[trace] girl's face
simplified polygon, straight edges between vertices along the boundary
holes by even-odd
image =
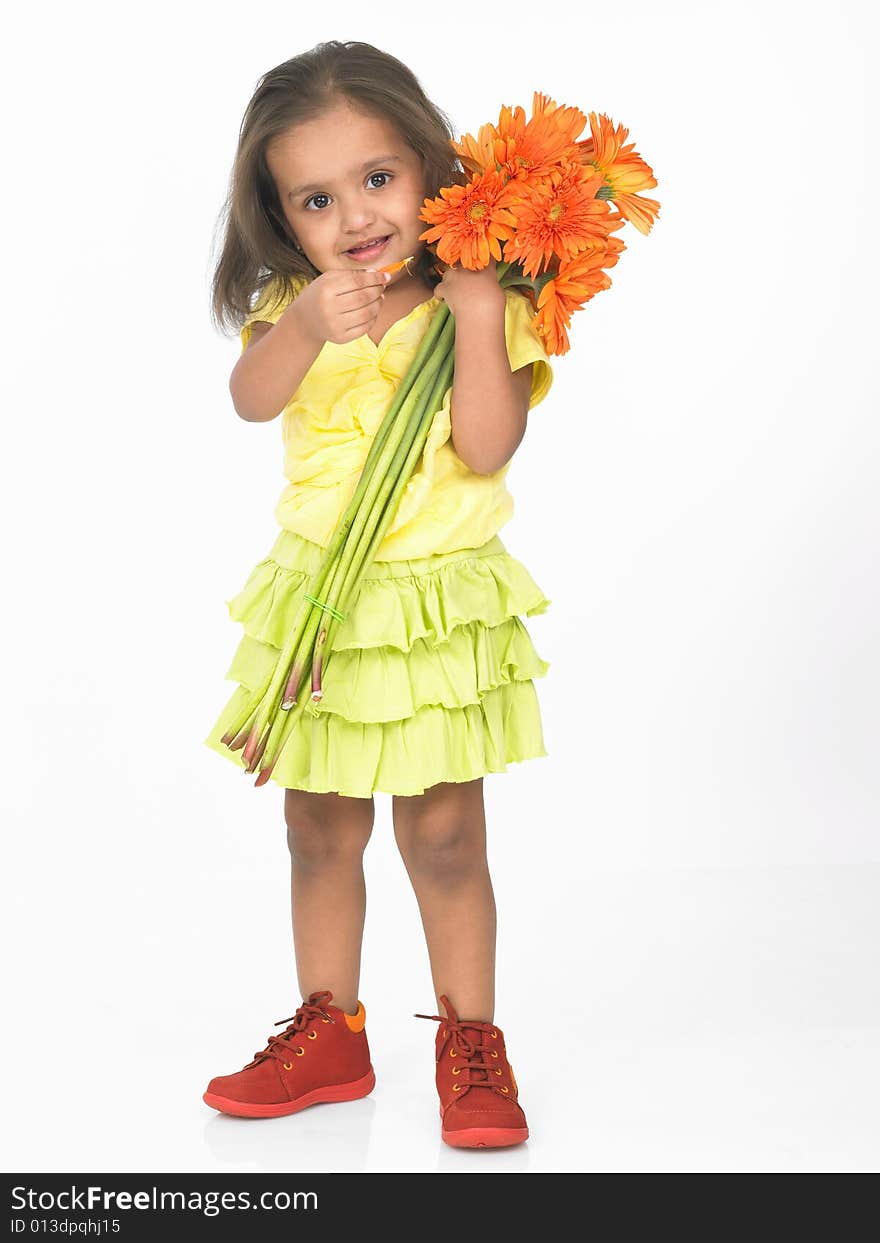
[[[273,141],[265,154],[290,230],[312,264],[321,272],[331,269],[383,267],[412,255],[418,257],[425,244],[418,236],[429,226],[417,217],[426,196],[421,162],[390,122],[358,112],[346,101],[341,101],[316,120],[300,123]],[[386,236],[388,240],[379,252],[364,257],[347,253],[357,244]],[[410,280],[405,268],[393,275],[390,283]]]

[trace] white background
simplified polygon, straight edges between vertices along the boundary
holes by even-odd
[[[426,36],[417,10],[337,3],[331,16],[269,0],[259,6],[155,4],[139,27],[115,5],[51,5],[17,15],[5,52],[3,587],[5,739],[0,809],[6,833],[4,940],[9,956],[4,1062],[7,1171],[876,1170],[878,1089],[878,563],[876,323],[876,95],[869,95],[867,4],[695,3],[574,7],[546,22],[531,3],[484,10],[451,0]],[[541,91],[558,102],[609,113],[655,170],[661,215],[648,238],[626,225],[612,286],[577,315],[549,397],[533,414],[509,476],[517,513],[501,534],[553,601],[549,612],[526,623],[551,672],[538,683],[549,755],[486,778],[485,791],[499,924],[496,1022],[504,1029],[533,1136],[517,1149],[460,1153],[441,1144],[433,1073],[434,1001],[418,910],[392,835],[390,794],[376,795],[376,828],[366,856],[368,904],[361,987],[378,1086],[369,1098],[257,1124],[221,1117],[200,1101],[209,1077],[239,1069],[297,1003],[282,792],[272,783],[259,790],[201,741],[234,687],[221,679],[240,634],[224,607],[271,545],[281,477],[280,422],[250,425],[235,415],[226,385],[240,346],[214,331],[207,313],[213,244],[243,111],[262,72],[328,38],[367,40],[407,62],[461,134]]]

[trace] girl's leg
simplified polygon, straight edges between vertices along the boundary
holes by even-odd
[[[445,992],[462,1018],[494,1022],[496,911],[486,852],[486,831],[482,778],[465,783],[440,783],[415,796],[394,796],[392,802],[395,837],[418,902],[425,933],[439,1014],[446,1015],[439,996]]]
[[[285,815],[291,860],[291,898],[293,933],[299,987],[303,998],[322,988],[333,992],[333,1004],[354,1015],[357,1010],[361,954],[366,905],[363,854],[373,828],[375,810],[373,799],[352,798],[333,793],[316,794],[296,789],[285,790]]]

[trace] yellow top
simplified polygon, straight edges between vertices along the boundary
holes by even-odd
[[[441,300],[433,296],[393,323],[377,346],[367,334],[344,344],[326,342],[282,413],[284,473],[288,481],[275,508],[278,525],[326,547],[353,495],[375,435]],[[483,545],[513,516],[514,503],[504,481],[511,462],[488,476],[473,472],[460,460],[451,443],[450,385],[431,425],[420,460],[405,489],[392,522],[376,552],[375,560],[412,559]],[[554,378],[543,344],[532,322],[531,305],[522,293],[506,288],[505,337],[512,372],[533,362],[530,410],[546,396]],[[249,343],[251,323],[260,320],[275,324],[290,301],[278,301],[276,288],[272,282],[252,310],[241,331],[242,353]]]

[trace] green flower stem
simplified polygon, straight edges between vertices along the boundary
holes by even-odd
[[[393,463],[400,453],[400,444],[406,440],[408,429],[418,416],[423,404],[431,363],[427,362],[423,368],[411,390],[406,402],[399,412],[393,429],[388,435],[380,457],[371,477],[360,508],[348,533],[345,546],[334,566],[333,577],[325,592],[326,602],[336,608],[340,607],[339,595],[341,585],[360,542],[363,529],[374,513],[377,497],[380,493]]]
[[[402,435],[411,416],[410,407],[417,407],[420,401],[422,382],[420,378],[409,390],[407,397],[398,410],[396,420],[385,436],[381,451],[376,458],[369,474],[364,469],[359,485],[359,504],[344,526],[345,543],[338,551],[331,564],[321,597],[330,607],[337,607],[338,585],[359,538],[360,531],[366,518],[372,510],[375,498]],[[323,624],[327,619],[321,606],[314,605],[307,633],[309,651],[315,631],[320,628],[323,635]],[[303,668],[297,667],[288,682],[282,708],[295,698]],[[338,531],[334,541],[334,549],[341,542]]]
[[[433,377],[431,388],[418,404],[417,415],[410,418],[406,425],[407,437],[401,439],[399,447],[384,479],[382,493],[368,512],[373,521],[357,549],[359,557],[350,560],[344,584],[344,600],[352,597],[391,521],[421,453],[435,415],[442,401],[454,369],[454,321],[446,314],[449,324],[431,359],[423,368],[423,377]],[[279,732],[272,728],[256,785],[264,784],[268,779],[292,731],[294,715],[289,713],[278,718],[283,723]],[[325,644],[333,632],[337,619],[330,617],[322,634]],[[323,647],[318,650],[319,670]],[[439,358],[440,370],[434,370]]]
[[[253,693],[247,697],[247,703],[221,738],[221,743],[231,750],[240,749],[246,742],[252,719],[255,715],[257,706]]]
[[[282,686],[288,674],[290,663],[307,630],[311,614],[315,608],[310,602],[303,600],[294,625],[277,660],[273,673],[268,680],[268,684],[261,694],[256,717],[252,725],[244,751],[244,756],[250,765],[253,762],[267,723]],[[314,589],[311,594],[316,594],[320,590],[329,567],[329,563],[322,565],[313,579]]]
[[[391,402],[387,413],[373,441],[355,492],[326,549],[319,568],[309,585],[309,593],[320,599],[325,580],[356,516],[396,420],[397,413],[406,402],[418,380],[421,366],[430,355],[443,325],[443,317],[435,317],[437,322],[432,321],[421,342],[415,356]],[[299,615],[293,630],[279,656],[273,673],[266,681],[260,691],[260,704],[245,747],[245,758],[252,764],[267,722],[279,710],[278,699],[282,684],[288,683],[281,706],[292,706],[298,688],[291,688],[291,662],[299,645],[299,660],[292,662],[300,677],[308,662],[308,654],[322,618],[322,610],[307,601],[302,601],[307,608]],[[252,714],[249,707],[227,732],[239,731]],[[263,752],[270,742],[268,735],[262,745]],[[449,311],[444,305],[438,309]]]
[[[425,370],[432,373],[432,386],[418,416],[418,422],[401,446],[406,456],[400,451],[392,464],[375,507],[372,534],[368,528],[364,533],[341,591],[341,612],[345,610],[355,597],[361,581],[396,514],[405,491],[420,458],[437,412],[441,407],[454,370],[454,319],[449,316],[446,330],[438,343],[436,353]],[[322,648],[316,647],[313,668],[313,693],[321,687]],[[328,622],[324,645],[326,649],[325,664],[332,649],[332,639],[339,620],[331,617]]]
[[[234,718],[222,740],[223,744],[231,749],[236,750],[245,745],[250,733],[260,703],[271,680],[271,673],[265,677],[260,686],[253,690],[251,695]],[[246,729],[247,733],[243,739],[242,734]]]
[[[443,320],[443,331],[433,354],[423,365],[413,391],[415,399],[405,422],[403,412],[397,418],[401,425],[399,436],[390,438],[381,467],[377,469],[368,499],[349,534],[345,554],[337,564],[333,586],[328,595],[328,602],[340,611],[348,610],[353,582],[359,581],[364,570],[373,532],[387,504],[389,495],[401,476],[401,470],[428,412],[433,416],[438,408],[434,401],[437,373],[454,341],[454,321],[445,306],[437,315]],[[319,638],[313,655],[312,676],[312,694],[314,699],[320,699],[320,670],[328,636],[336,619],[330,614]],[[396,440],[393,458],[389,454],[390,445]],[[404,487],[408,481],[411,470],[401,482]]]

